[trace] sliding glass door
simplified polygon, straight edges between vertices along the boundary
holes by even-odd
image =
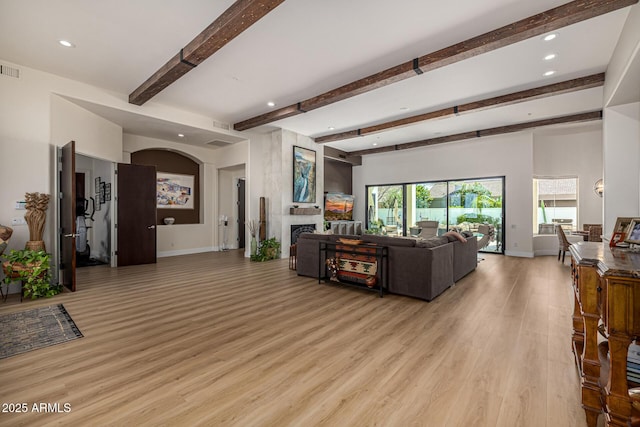
[[[367,228],[377,234],[403,235],[404,201],[404,185],[389,185],[387,186],[370,186],[367,190],[368,197],[367,212]]]
[[[503,197],[504,191],[503,178],[487,178],[483,179],[452,181],[448,181],[448,230],[468,231],[478,234],[490,234],[487,243],[483,250],[489,252],[501,252],[503,231]],[[480,227],[486,225],[491,227]]]
[[[490,236],[484,239],[485,245],[482,250],[486,252],[503,252],[504,184],[504,177],[474,179],[371,186],[367,186],[367,229],[369,233],[423,237],[434,235],[441,235],[448,230],[469,231],[477,235],[480,240],[486,233]]]

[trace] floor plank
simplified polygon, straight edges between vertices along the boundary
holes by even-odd
[[[51,299],[20,302],[15,294],[0,306],[0,314],[62,302],[84,334],[82,339],[0,360],[0,403],[70,403],[70,413],[0,413],[0,426],[85,425],[322,426],[580,426],[586,424],[579,400],[579,383],[570,348],[572,299],[568,267],[549,257],[526,259],[485,254],[477,270],[430,303],[390,294],[381,299],[374,294],[299,277],[287,268],[287,260],[252,264],[235,251],[158,259],[158,264],[120,268],[96,267],[78,269],[78,292],[66,292]]]

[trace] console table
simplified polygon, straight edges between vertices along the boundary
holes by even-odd
[[[579,242],[570,246],[571,260],[571,273],[575,299],[573,318],[572,346],[581,377],[582,405],[585,410],[588,427],[596,427],[598,414],[604,413],[606,424],[610,426],[630,426],[632,409],[627,378],[627,357],[629,344],[640,336],[640,253],[620,248],[609,248],[607,243],[595,242]],[[598,357],[598,323],[602,319],[608,341],[609,357]]]
[[[347,285],[378,292],[381,298],[387,285],[387,276],[388,268],[387,264],[388,256],[388,247],[372,244],[359,244],[355,245],[338,242],[319,242],[320,258],[318,277],[318,282],[325,280],[329,277],[332,281]],[[322,260],[330,260],[332,255],[343,264],[362,264],[366,265],[371,269],[367,274],[366,270],[357,274],[356,269],[344,270],[345,274],[351,275],[351,281],[348,276],[341,276],[340,272],[334,277],[327,276],[327,267]],[[369,277],[375,279],[375,284],[371,285],[367,285],[365,280],[358,280],[358,277],[362,279]],[[324,252],[325,256],[321,256]]]

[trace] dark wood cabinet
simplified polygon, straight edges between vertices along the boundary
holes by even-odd
[[[628,249],[610,248],[606,243],[580,242],[571,246],[571,273],[575,299],[573,318],[572,346],[581,377],[582,403],[589,427],[595,427],[599,414],[604,414],[607,426],[627,426],[631,423],[632,407],[629,391],[630,385],[627,380],[627,357],[629,345],[640,336],[640,253]]]

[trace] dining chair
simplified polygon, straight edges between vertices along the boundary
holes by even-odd
[[[588,232],[588,235],[586,240],[593,242],[601,242],[602,240],[601,236],[602,234],[602,224],[583,224],[583,230]]]
[[[562,254],[562,262],[564,265],[566,251],[568,251],[571,244],[567,239],[564,231],[561,226],[557,225],[556,228],[556,233],[558,237],[559,247],[558,260],[559,262]]]

